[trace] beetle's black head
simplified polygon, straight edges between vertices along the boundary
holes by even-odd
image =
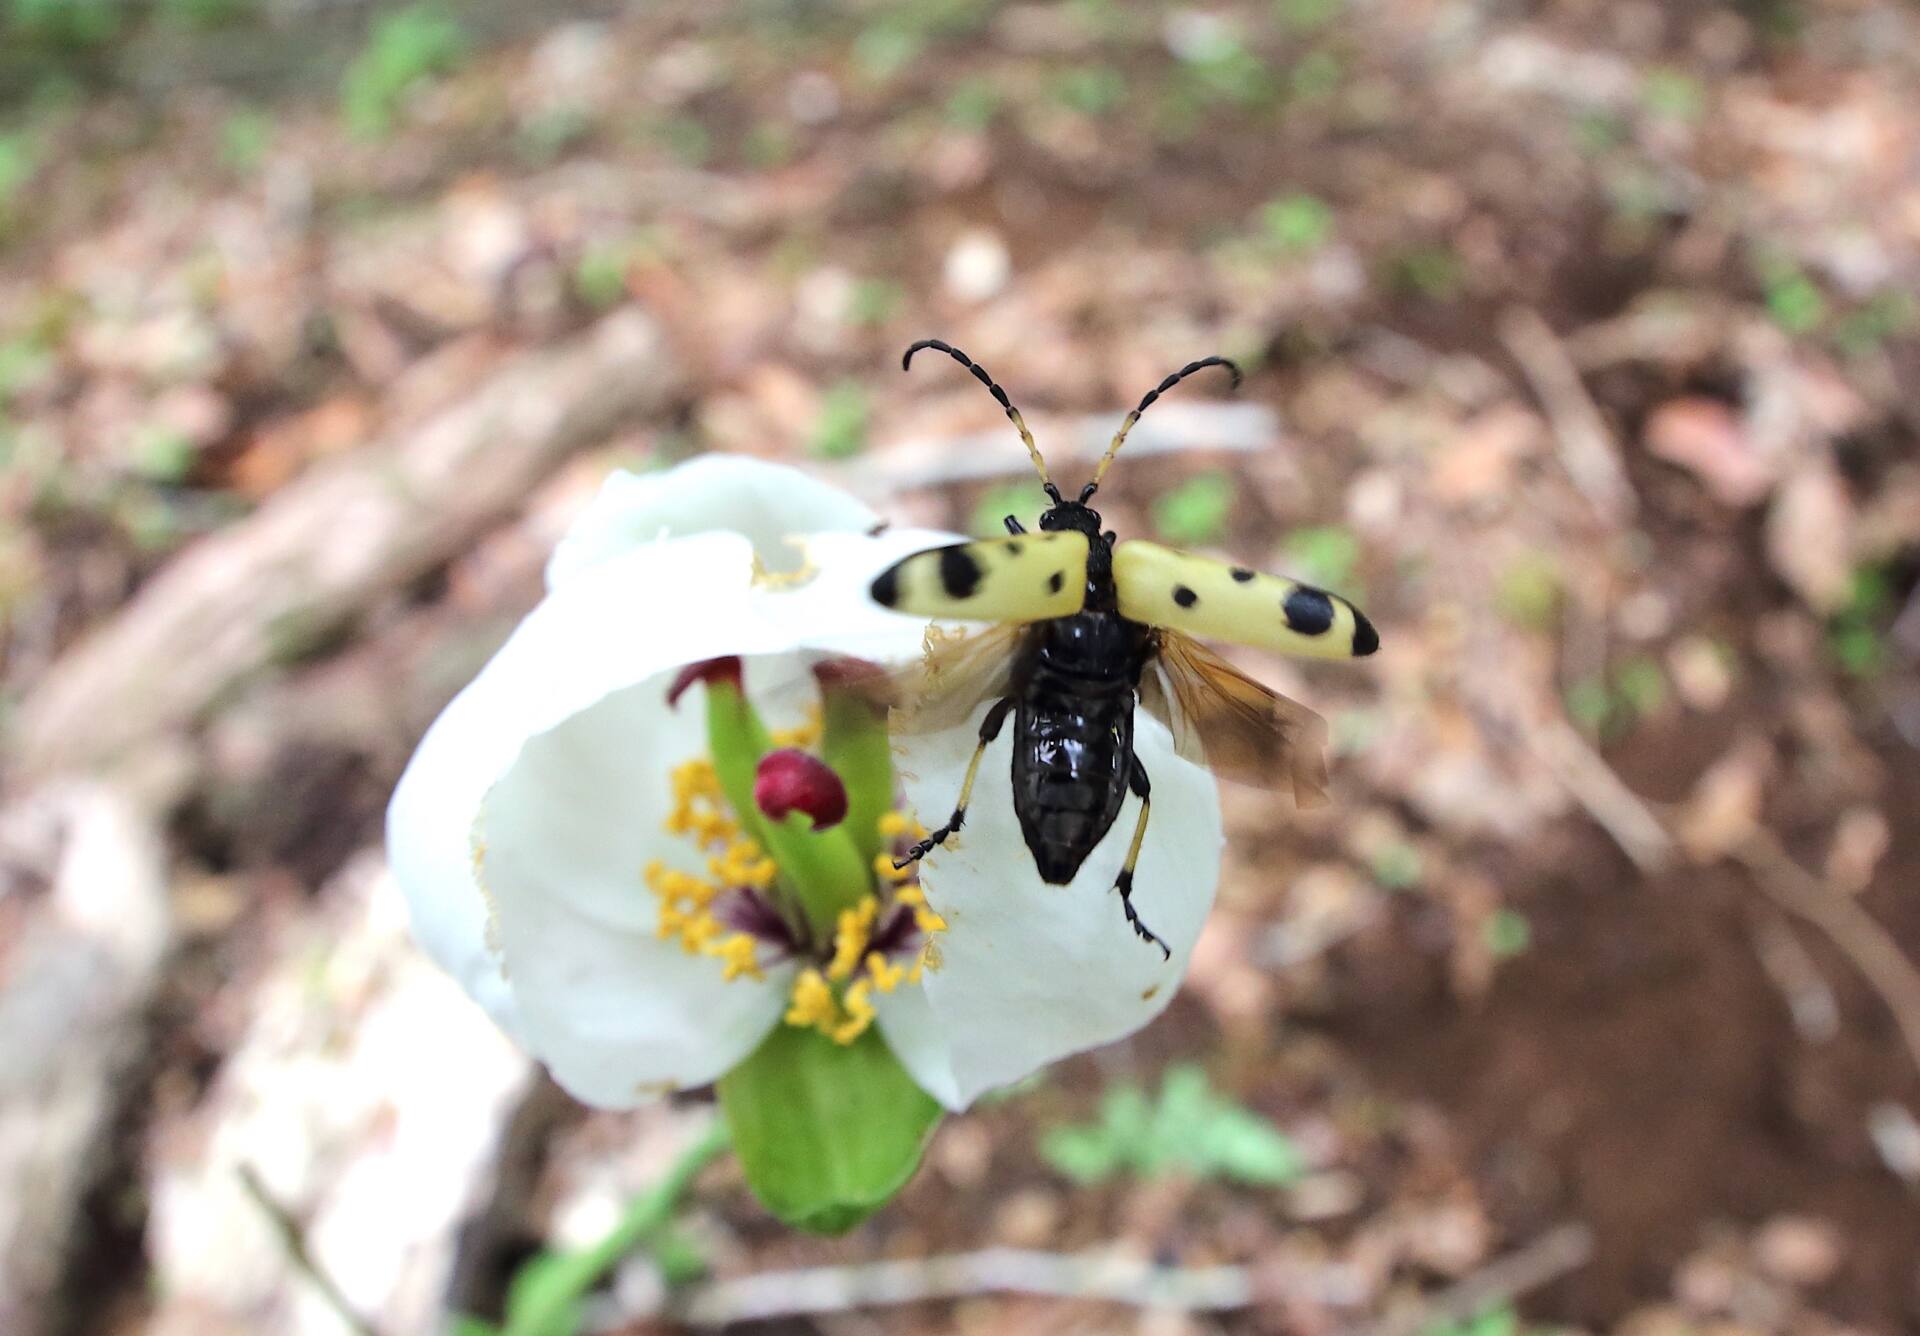
[[[1079,502],[1060,501],[1041,514],[1038,521],[1039,528],[1043,531],[1075,531],[1085,533],[1090,541],[1097,540],[1101,532],[1102,519],[1098,512]]]

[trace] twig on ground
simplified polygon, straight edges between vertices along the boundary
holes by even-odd
[[[1579,370],[1564,344],[1538,312],[1517,306],[1506,311],[1499,320],[1498,330],[1501,340],[1520,367],[1548,417],[1565,466],[1571,479],[1603,519],[1618,524],[1631,519],[1638,505],[1623,465],[1619,448],[1583,382]]]
[[[1920,1067],[1920,972],[1887,930],[1851,897],[1831,889],[1792,858],[1769,830],[1757,826],[1748,838],[1735,848],[1732,855],[1755,874],[1756,885],[1780,906],[1819,928],[1840,948],[1891,1011],[1916,1067]]]
[[[297,1271],[311,1283],[327,1305],[356,1336],[380,1336],[379,1329],[355,1312],[336,1282],[314,1259],[306,1241],[304,1228],[288,1209],[274,1198],[252,1165],[243,1163],[238,1172],[242,1188],[275,1229],[289,1260]]]
[[[89,769],[129,755],[142,744],[191,724],[241,683],[321,641],[382,595],[445,560],[494,519],[524,501],[527,489],[568,453],[602,439],[621,423],[668,406],[684,389],[685,375],[656,323],[638,310],[623,310],[567,345],[521,353],[460,402],[387,440],[315,469],[280,490],[255,513],[196,543],[148,582],[122,611],[52,665],[18,710],[17,752],[22,770],[35,774]]]
[[[1672,864],[1676,843],[1653,811],[1614,772],[1605,761],[1564,718],[1556,718],[1546,724],[1528,728],[1527,734],[1537,755],[1603,830],[1609,835],[1640,871],[1651,876]]]
[[[1361,1329],[1363,1336],[1412,1336],[1419,1332],[1461,1322],[1543,1286],[1583,1266],[1592,1254],[1593,1233],[1585,1224],[1569,1223],[1555,1228],[1522,1249],[1498,1259],[1407,1312]]]
[[[1111,1253],[1069,1255],[994,1247],[969,1253],[768,1273],[709,1283],[687,1291],[670,1302],[674,1319],[704,1327],[997,1293],[1016,1293],[1195,1311],[1228,1311],[1249,1307],[1257,1301],[1252,1271],[1243,1267],[1168,1268]]]
[[[870,498],[935,486],[1000,478],[1031,477],[1031,464],[1013,431],[1005,427],[966,435],[915,439],[819,471],[837,485]],[[1277,414],[1259,403],[1163,403],[1139,422],[1128,438],[1127,457],[1202,451],[1248,454],[1272,449],[1280,440],[1281,430]],[[1038,425],[1051,471],[1062,481],[1076,478],[1074,467],[1092,464],[1106,447],[1122,417],[1122,410]]]
[[[1838,1033],[1840,1018],[1837,1000],[1816,962],[1785,921],[1783,912],[1776,906],[1754,921],[1752,932],[1754,952],[1766,973],[1781,993],[1800,1036],[1812,1043],[1830,1042]]]

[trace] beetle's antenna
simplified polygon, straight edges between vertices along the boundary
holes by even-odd
[[[930,348],[949,355],[969,370],[993,395],[1017,430],[1038,473],[1044,489],[1054,503],[1060,504],[1063,498],[1049,475],[1045,462],[1021,414],[1012,404],[1004,391],[983,368],[962,351],[938,339],[925,339],[914,342],[906,349],[902,361],[903,371],[909,369],[912,357],[920,350]]]
[[[1084,504],[1098,488],[1131,429],[1146,409],[1163,394],[1185,378],[1203,369],[1214,366],[1224,367],[1231,374],[1232,388],[1237,389],[1242,381],[1241,372],[1231,360],[1217,356],[1210,356],[1190,363],[1178,371],[1169,375],[1156,387],[1147,393],[1133,410],[1129,412],[1107,448],[1094,473],[1092,481],[1085,486],[1079,499]]]

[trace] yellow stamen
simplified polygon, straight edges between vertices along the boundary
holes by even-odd
[[[744,976],[757,981],[765,978],[756,958],[756,942],[747,933],[735,933],[705,947],[705,954],[718,958],[723,962],[723,979],[728,982]]]
[[[819,1028],[824,1032],[839,1019],[839,1007],[832,990],[818,970],[810,968],[801,972],[795,979],[785,1020],[790,1025]]]
[[[891,993],[907,976],[907,966],[890,963],[878,952],[870,952],[866,959],[866,965],[874,987],[883,993]]]
[[[869,894],[854,908],[840,911],[837,920],[834,955],[827,968],[827,977],[837,982],[850,978],[859,965],[869,943],[873,924],[878,913],[879,901]]]
[[[846,1019],[827,1033],[839,1045],[850,1045],[872,1025],[876,1012],[870,997],[871,988],[867,981],[861,980],[851,984],[846,990],[842,1001],[846,1011]]]
[[[893,840],[908,836],[915,840],[924,838],[928,832],[924,826],[909,813],[897,809],[883,813],[877,821],[878,832],[884,839]]]
[[[932,909],[923,905],[915,910],[915,924],[921,932],[928,935],[946,931],[948,926],[944,918]]]

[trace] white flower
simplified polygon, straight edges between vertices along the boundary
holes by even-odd
[[[1131,1033],[1167,1005],[1212,900],[1223,838],[1211,775],[1173,755],[1167,732],[1142,714],[1137,748],[1153,778],[1153,818],[1135,881],[1135,904],[1173,950],[1171,962],[1133,936],[1110,889],[1138,809],[1133,799],[1070,887],[1043,884],[1017,831],[1008,777],[1010,729],[988,754],[962,834],[924,863],[919,892],[873,860],[865,924],[841,922],[841,961],[817,931],[802,951],[740,926],[778,894],[751,847],[726,837],[699,688],[671,709],[667,691],[683,666],[736,655],[744,664],[745,693],[773,726],[804,729],[814,662],[837,658],[903,662],[920,652],[923,626],[872,605],[865,587],[884,565],[951,536],[921,531],[872,532],[878,518],[859,503],[789,468],[713,456],[655,476],[614,475],[549,563],[548,593],[489,664],[431,727],[397,788],[388,813],[389,853],[422,946],[581,1100],[611,1108],[717,1079],[743,1060],[775,1024],[804,1023],[851,1037],[871,1019],[914,1080],[951,1109],[1060,1057]],[[894,756],[908,799],[929,824],[944,818],[958,792],[975,735],[970,728],[899,741]],[[901,927],[883,942],[877,920]]]

